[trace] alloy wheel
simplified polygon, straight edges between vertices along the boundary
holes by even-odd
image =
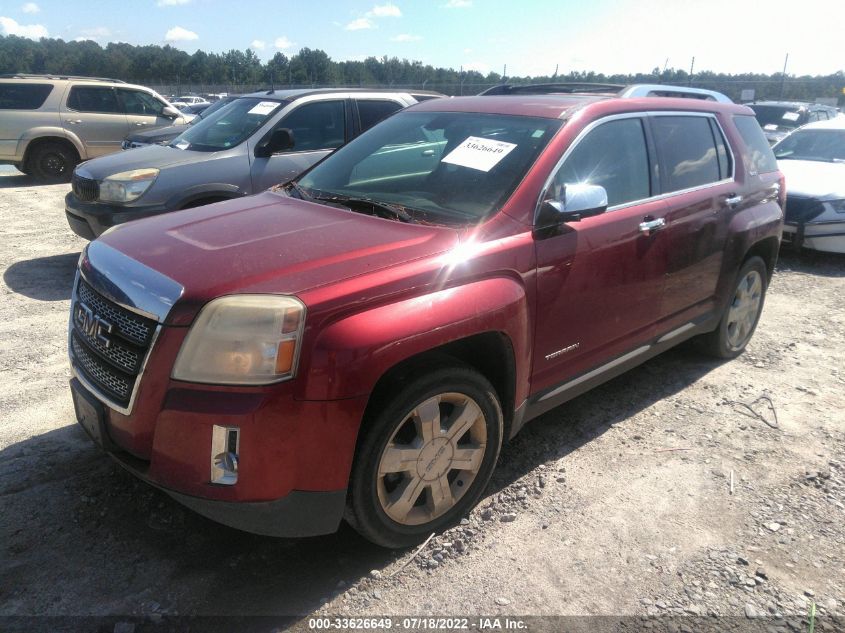
[[[377,493],[381,508],[390,519],[402,525],[420,525],[431,521],[445,514],[457,503],[470,487],[481,467],[487,447],[487,427],[483,411],[475,400],[464,394],[449,392],[433,396],[420,403],[399,422],[382,452],[377,473]]]
[[[763,284],[760,273],[755,270],[750,270],[739,283],[734,297],[730,306],[727,318],[727,343],[734,350],[741,349],[746,344],[752,333],[758,317],[762,300]]]

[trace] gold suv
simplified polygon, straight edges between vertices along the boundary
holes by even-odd
[[[123,139],[132,131],[185,123],[192,117],[184,115],[151,89],[111,79],[66,76],[16,74],[0,76],[0,164],[12,164],[20,170],[41,180],[51,182],[69,181],[74,168],[79,162],[119,150]]]

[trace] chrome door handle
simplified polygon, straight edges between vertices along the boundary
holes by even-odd
[[[70,125],[82,124],[82,120],[78,119],[74,119],[76,120],[69,120],[66,122]]]
[[[642,221],[639,225],[639,231],[646,235],[650,235],[654,232],[664,227],[666,223],[665,218],[659,218],[655,219]]]
[[[427,157],[434,156],[434,150],[423,150],[421,154],[422,156]]]
[[[733,195],[725,198],[725,203],[732,209],[737,207],[743,200],[743,196],[739,195]]]
[[[137,122],[136,121],[135,126],[144,126],[148,125],[147,123],[143,122]]]

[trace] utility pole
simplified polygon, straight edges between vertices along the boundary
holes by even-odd
[[[693,75],[694,70],[695,58],[694,55],[692,58],[691,65],[690,69],[689,82],[688,82],[691,87],[692,83]]]
[[[787,67],[788,60],[789,54],[787,53],[785,57],[784,65],[782,74],[780,90],[780,99],[783,99],[785,84],[786,71]]]
[[[505,63],[503,67],[503,71],[502,80],[504,82],[507,76],[507,64]]]
[[[557,78],[559,66],[559,64],[556,64],[556,66],[553,77],[552,77],[553,79]]]
[[[459,75],[461,79],[460,84],[460,91],[459,96],[462,96],[463,92],[463,86],[464,80],[463,71],[463,67],[461,64],[460,68]]]

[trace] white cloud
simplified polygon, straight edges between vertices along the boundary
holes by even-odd
[[[265,41],[256,39],[251,42],[251,48],[258,50],[262,50],[266,47],[266,43]]]
[[[39,13],[41,10],[39,6],[34,2],[27,2],[21,6],[21,10],[23,13],[32,14]]]
[[[401,17],[401,12],[399,8],[389,2],[383,5],[377,5],[373,7],[373,9],[365,14],[369,17]]]
[[[406,34],[400,34],[390,38],[391,41],[398,42],[406,42],[419,41],[423,39],[420,35]]]
[[[282,50],[290,48],[296,45],[290,40],[286,36],[276,37],[274,44],[275,48]]]
[[[11,18],[0,16],[0,32],[4,35],[14,35],[31,39],[36,39],[49,37],[48,30],[43,25],[39,24],[26,25],[20,24]]]
[[[165,35],[165,41],[169,42],[186,41],[190,41],[199,39],[198,34],[194,32],[179,26],[175,26],[167,31]]]
[[[82,41],[89,40],[98,41],[107,38],[111,36],[111,32],[107,27],[101,27],[80,30],[80,36],[76,37],[74,41]]]
[[[356,19],[344,26],[345,30],[355,31],[353,30],[373,29],[377,26],[369,19],[365,17]]]
[[[445,8],[451,9],[460,8],[468,8],[472,6],[472,0],[448,0],[447,4],[441,5]]]
[[[157,0],[157,7],[178,6],[187,4],[191,2],[191,0]]]

